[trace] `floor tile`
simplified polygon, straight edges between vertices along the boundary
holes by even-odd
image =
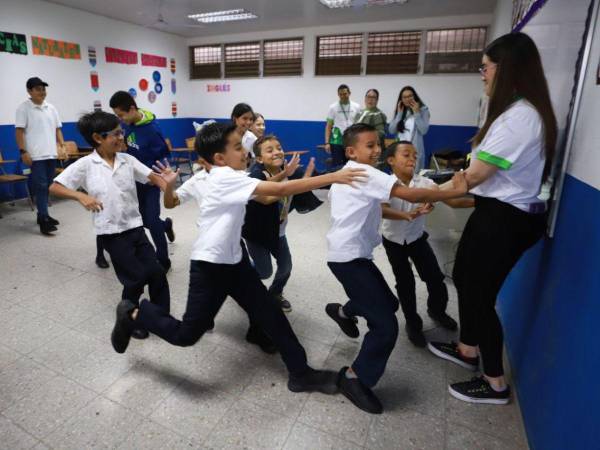
[[[406,412],[400,415],[394,416],[384,414],[374,419],[369,430],[366,446],[369,450],[388,450],[392,448],[403,449],[440,449],[444,448],[445,436],[445,424],[443,420],[424,415],[416,412]]]
[[[293,428],[282,450],[304,450],[308,449],[315,450],[361,450],[363,447],[309,427],[301,423],[296,423]]]
[[[29,449],[38,443],[38,440],[13,423],[8,419],[0,415],[0,448],[14,450]]]

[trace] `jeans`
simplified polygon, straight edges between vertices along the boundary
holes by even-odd
[[[33,191],[33,195],[35,196],[37,208],[37,214],[39,218],[43,218],[48,217],[48,207],[49,187],[55,177],[56,159],[48,159],[46,160],[32,161],[31,172],[31,176]]]
[[[277,265],[275,276],[269,289],[270,294],[281,295],[284,288],[291,275],[292,267],[292,260],[286,236],[279,237],[279,245],[277,251],[272,253],[266,248],[259,244],[250,241],[246,241],[248,250],[260,279],[264,280],[270,277],[273,273],[273,269],[271,255],[275,258]]]

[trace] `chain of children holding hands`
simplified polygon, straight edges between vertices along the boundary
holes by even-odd
[[[450,394],[468,402],[506,404],[511,396],[502,372],[502,330],[493,305],[502,283],[523,252],[542,237],[545,211],[537,198],[542,180],[548,175],[556,136],[556,125],[537,48],[528,36],[518,32],[498,38],[485,50],[481,72],[490,105],[487,121],[474,139],[473,162],[467,171],[456,173],[451,181],[439,186],[415,173],[418,156],[414,145],[408,139],[393,143],[383,156],[393,173],[389,175],[375,168],[382,154],[379,129],[372,125],[358,122],[347,127],[341,136],[347,162],[340,170],[313,177],[314,160],[302,172],[297,154],[287,165],[278,138],[258,130],[251,156],[242,144],[250,123],[241,125],[237,119],[254,113],[242,105],[232,114],[233,124],[207,124],[196,136],[195,148],[205,167],[176,189],[177,173],[164,161],[156,160],[152,168],[122,150],[125,136],[117,116],[100,111],[84,115],[78,122],[79,131],[95,151],[64,169],[49,189],[55,195],[76,200],[93,213],[94,230],[109,255],[123,290],[110,339],[116,352],[124,353],[136,331],[153,333],[173,345],[190,347],[214,327],[214,319],[228,295],[248,314],[250,325],[246,338],[268,353],[279,353],[289,373],[288,388],[294,392],[342,393],[360,409],[379,414],[384,408],[372,389],[383,374],[398,335],[397,309],[400,304],[406,320],[406,330],[412,343],[428,347],[433,354],[472,370],[478,370],[481,355],[484,375],[449,387]],[[283,312],[292,306],[284,303],[283,288],[291,272],[291,257],[285,234],[288,213],[294,208],[305,213],[321,205],[311,190],[330,186],[331,227],[327,235],[328,249],[327,264],[349,297],[344,305],[329,303],[324,312],[350,337],[358,338],[357,317],[365,318],[369,330],[354,361],[337,372],[310,368],[304,350]],[[166,273],[144,231],[135,183],[150,183],[164,192],[164,206],[171,209],[193,199],[199,206],[198,237],[192,248],[187,306],[180,321],[169,314],[170,296]],[[409,257],[428,288],[428,313],[439,325],[454,331],[458,324],[445,313],[448,296],[442,273],[427,239],[423,218],[438,200],[455,207],[475,207],[460,241],[454,275],[459,298],[460,343],[426,342],[422,332],[422,321],[416,309],[415,283]],[[396,280],[397,298],[373,261],[373,251],[382,241]],[[271,255],[277,260],[277,272],[269,289],[260,281],[272,275]],[[145,284],[149,287],[149,300],[140,300]],[[247,171],[249,157],[256,157],[256,163]],[[476,198],[464,197],[470,191]]]

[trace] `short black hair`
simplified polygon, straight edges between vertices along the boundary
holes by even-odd
[[[217,153],[224,153],[228,137],[235,132],[236,128],[235,124],[219,123],[212,123],[205,126],[197,133],[195,141],[195,150],[199,156],[211,164],[214,164],[214,155]]]
[[[279,141],[278,137],[272,134],[271,134],[260,137],[256,140],[253,145],[253,151],[256,157],[261,156],[261,146],[266,142],[271,140],[275,140]]]
[[[117,91],[110,99],[109,104],[111,108],[118,108],[123,111],[129,111],[132,106],[138,109],[137,105],[134,99],[129,92],[123,91]]]
[[[405,145],[410,145],[414,147],[414,145],[411,141],[405,140],[400,140],[394,142],[387,147],[384,153],[383,158],[387,162],[387,158],[395,156],[396,150],[397,152],[397,147],[402,144]]]
[[[252,113],[254,118],[254,113],[252,107],[246,103],[239,103],[234,106],[234,107],[231,114],[231,120],[233,120],[239,117],[248,112]]]
[[[347,89],[349,92],[350,90],[349,86],[345,84],[342,84],[338,86],[337,90],[338,92],[343,89]]]
[[[346,148],[354,145],[357,141],[359,135],[366,132],[378,132],[373,126],[367,124],[361,123],[355,123],[346,129],[343,134],[343,144]]]
[[[84,114],[77,122],[77,127],[79,132],[90,146],[95,148],[99,145],[93,138],[93,134],[96,133],[110,132],[119,126],[120,122],[116,115],[103,111],[95,111],[93,112]]]

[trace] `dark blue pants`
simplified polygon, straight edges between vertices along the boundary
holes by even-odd
[[[422,281],[426,284],[428,292],[428,310],[435,314],[445,313],[448,300],[448,292],[444,281],[445,277],[440,268],[435,255],[427,240],[428,235],[425,231],[420,238],[409,244],[402,245],[383,238],[383,244],[394,274],[396,282],[396,289],[406,321],[422,327],[422,322],[417,312],[416,289],[413,271],[409,262],[409,257],[412,261]]]
[[[340,168],[345,165],[348,160],[345,153],[345,146],[336,144],[330,144],[331,151],[332,163],[332,170],[336,170]]]
[[[271,255],[275,258],[277,265],[275,276],[269,289],[269,292],[276,295],[282,294],[284,288],[291,275],[292,267],[292,260],[286,236],[279,237],[279,245],[276,252],[272,252],[261,245],[251,241],[246,241],[248,250],[260,279],[263,280],[269,278],[273,272],[273,268]]]
[[[156,254],[144,231],[143,227],[139,227],[117,234],[103,235],[99,236],[102,246],[109,254],[116,274],[123,287],[122,297],[137,303],[144,290],[144,286],[148,284],[150,300],[168,313],[170,309],[170,295],[168,282],[164,270],[157,261]]]
[[[141,326],[170,343],[179,346],[190,346],[195,344],[207,330],[212,329],[215,317],[229,294],[247,313],[251,322],[262,329],[272,340],[278,348],[281,356],[290,374],[301,375],[308,369],[306,354],[303,347],[299,342],[279,304],[268,292],[252,266],[245,250],[242,260],[236,264],[220,264],[192,260],[190,266],[190,277],[186,309],[181,321],[173,318],[168,311],[155,304],[145,301],[141,302],[136,324]]]
[[[140,213],[142,217],[144,227],[149,230],[156,249],[156,256],[161,264],[169,266],[169,262],[168,247],[165,232],[165,223],[160,217],[160,189],[155,186],[146,184],[136,183],[137,193]]]
[[[49,187],[55,177],[56,159],[48,159],[46,160],[33,161],[31,168],[31,180],[37,207],[37,214],[40,218],[48,216],[48,205]]]
[[[383,276],[372,260],[362,258],[343,263],[328,262],[328,266],[343,286],[349,300],[343,307],[344,314],[348,316],[360,316],[366,318],[369,331],[365,336],[359,353],[352,365],[354,371],[362,383],[370,387],[375,386],[383,374],[390,355],[395,345],[398,334],[398,323],[395,313],[398,308],[398,301],[387,284]]]

